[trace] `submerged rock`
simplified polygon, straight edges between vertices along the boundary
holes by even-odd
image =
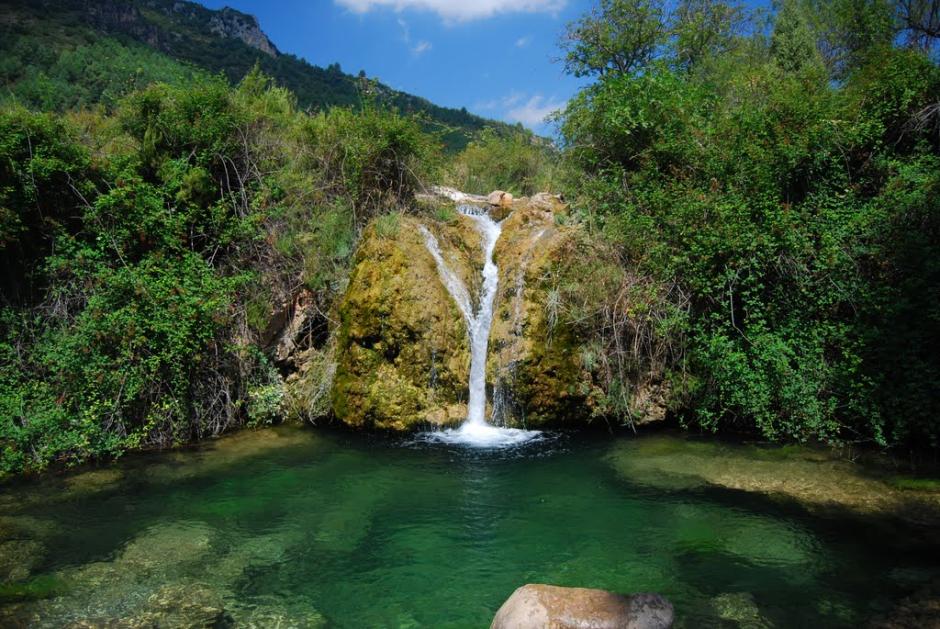
[[[765,629],[771,626],[761,615],[759,608],[752,594],[748,592],[722,593],[712,599],[712,605],[718,617],[724,620],[733,622],[741,629]]]
[[[193,629],[214,629],[234,626],[232,619],[225,609],[222,598],[217,591],[204,584],[176,584],[163,586],[151,594],[138,608],[124,616],[89,617],[73,621],[65,625],[72,629],[108,628],[113,629],[147,629],[168,627],[185,627]]]
[[[872,619],[867,625],[868,629],[884,629],[935,628],[940,627],[940,580],[935,580],[901,601],[889,612]]]
[[[219,593],[207,585],[199,584],[182,584],[164,586],[151,595],[141,611],[127,619],[125,627],[177,627],[210,628],[232,626],[231,620],[226,612],[222,598]]]
[[[129,570],[137,573],[157,569],[162,570],[184,563],[200,561],[209,551],[214,532],[212,528],[199,521],[177,521],[169,523],[155,525],[145,530],[127,544],[115,561],[118,570]]]
[[[259,601],[256,596],[246,601],[240,601],[234,604],[231,612],[235,627],[247,629],[266,629],[270,628],[287,629],[316,629],[329,626],[327,619],[312,607],[309,601],[303,598],[292,598],[289,606],[282,600],[276,597],[262,597]]]
[[[631,482],[666,490],[687,490],[710,485],[790,499],[815,512],[823,513],[848,511],[863,514],[887,516],[915,525],[933,538],[940,523],[940,491],[928,489],[903,489],[889,471],[842,459],[835,452],[795,446],[777,447],[748,446],[670,436],[646,436],[638,439],[616,442],[606,458],[615,470]]]
[[[672,626],[674,614],[672,604],[661,595],[644,593],[626,596],[598,589],[570,588],[538,584],[528,584],[517,589],[499,609],[491,625],[491,629],[667,629]]]
[[[24,580],[30,576],[34,568],[42,559],[45,553],[45,549],[41,543],[33,540],[9,540],[0,542],[0,583]]]

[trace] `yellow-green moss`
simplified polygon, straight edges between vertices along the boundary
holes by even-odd
[[[346,294],[339,307],[340,324],[337,347],[337,368],[331,401],[336,417],[351,426],[407,431],[426,424],[456,424],[464,419],[470,356],[465,321],[441,281],[420,229],[422,223],[434,233],[446,262],[463,280],[471,295],[479,294],[483,256],[481,237],[470,218],[446,215],[447,221],[403,216],[395,233],[372,226],[365,231]],[[585,358],[603,351],[591,345],[596,341],[576,324],[579,312],[600,308],[608,296],[602,292],[621,283],[623,270],[578,225],[560,225],[555,216],[564,209],[554,197],[517,201],[505,221],[494,254],[500,277],[493,318],[487,367],[487,387],[505,402],[500,419],[510,424],[536,426],[586,422],[609,413],[611,395],[598,376],[596,362]],[[586,274],[603,277],[598,289],[583,282]],[[638,386],[620,382],[628,399]]]
[[[337,369],[332,392],[333,411],[340,420],[352,426],[398,430],[407,430],[448,416],[447,409],[464,397],[469,370],[469,354],[466,329],[461,315],[439,279],[434,261],[427,249],[416,219],[402,216],[398,233],[377,235],[374,227],[366,228],[347,291],[339,307],[340,326],[337,342]],[[459,257],[452,243],[464,241],[455,232],[458,226],[433,225],[445,255]],[[471,267],[467,262],[461,270],[468,275]]]

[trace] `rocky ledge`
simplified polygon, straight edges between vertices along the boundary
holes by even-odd
[[[456,211],[458,205],[471,204],[484,209],[503,228],[493,255],[499,274],[486,370],[488,416],[507,426],[543,427],[550,425],[585,423],[608,412],[600,364],[591,360],[593,348],[569,311],[576,308],[594,312],[602,306],[584,301],[608,298],[600,279],[592,295],[577,294],[582,303],[565,303],[565,290],[582,285],[585,272],[618,286],[625,271],[568,216],[568,207],[559,196],[545,193],[519,199],[499,190],[485,197],[438,186],[418,199],[425,208],[424,214],[380,217],[365,229],[346,291],[338,306],[339,327],[336,339],[336,372],[331,396],[334,415],[349,426],[403,431],[460,423],[466,416],[470,356],[467,329],[460,311],[444,286],[426,242],[425,229],[435,237],[444,260],[474,296],[478,293],[484,259],[480,235],[472,219]],[[663,392],[649,388],[647,374],[640,374],[629,395],[636,404],[630,414],[640,422],[662,419],[666,410]]]

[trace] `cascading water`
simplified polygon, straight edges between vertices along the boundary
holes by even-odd
[[[471,349],[471,361],[469,385],[468,416],[459,429],[438,431],[424,434],[427,438],[438,441],[488,447],[503,447],[524,442],[539,436],[541,432],[497,427],[487,423],[485,418],[486,400],[486,359],[495,298],[499,279],[498,268],[493,260],[493,253],[501,232],[501,227],[484,209],[471,205],[459,205],[457,211],[473,220],[482,237],[484,258],[481,287],[476,312],[473,307],[468,290],[458,275],[453,272],[444,260],[436,237],[424,225],[420,226],[428,250],[434,259],[442,281],[463,315],[467,326]]]

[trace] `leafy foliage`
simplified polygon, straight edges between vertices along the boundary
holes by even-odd
[[[494,190],[504,190],[515,194],[528,195],[541,191],[548,191],[557,187],[556,176],[558,157],[554,149],[529,132],[517,131],[504,136],[488,128],[476,138],[452,161],[449,174],[450,183],[461,190],[478,194],[486,194]]]
[[[677,53],[670,43],[639,67],[606,72],[572,101],[562,119],[568,157],[582,173],[577,190],[586,220],[619,246],[637,268],[680,290],[691,301],[684,328],[686,353],[675,364],[689,371],[682,420],[709,429],[753,430],[770,439],[859,440],[883,444],[940,445],[939,400],[929,384],[940,376],[937,356],[940,280],[936,266],[940,244],[938,201],[940,136],[930,119],[940,86],[940,69],[921,51],[881,47],[878,55],[853,54],[841,56],[843,84],[833,84],[823,69],[818,24],[846,24],[842,15],[816,15],[815,27],[799,3],[783,2],[769,41],[760,34],[741,39],[732,50],[707,58],[690,71],[672,62]],[[870,23],[860,23],[855,52],[882,40]]]
[[[40,469],[54,461],[73,463],[100,456],[117,456],[128,449],[161,447],[217,434],[236,426],[267,424],[280,417],[286,403],[283,382],[265,350],[267,330],[278,303],[288,302],[305,285],[324,310],[341,287],[358,232],[369,217],[392,208],[407,208],[418,183],[439,163],[438,144],[421,130],[421,121],[372,106],[358,112],[341,108],[312,116],[296,111],[292,95],[255,70],[234,89],[223,79],[202,77],[185,87],[157,83],[124,98],[113,115],[84,113],[68,119],[12,107],[0,111],[0,205],[3,209],[0,249],[6,268],[0,311],[0,474]],[[329,357],[324,353],[322,376],[330,375]]]

